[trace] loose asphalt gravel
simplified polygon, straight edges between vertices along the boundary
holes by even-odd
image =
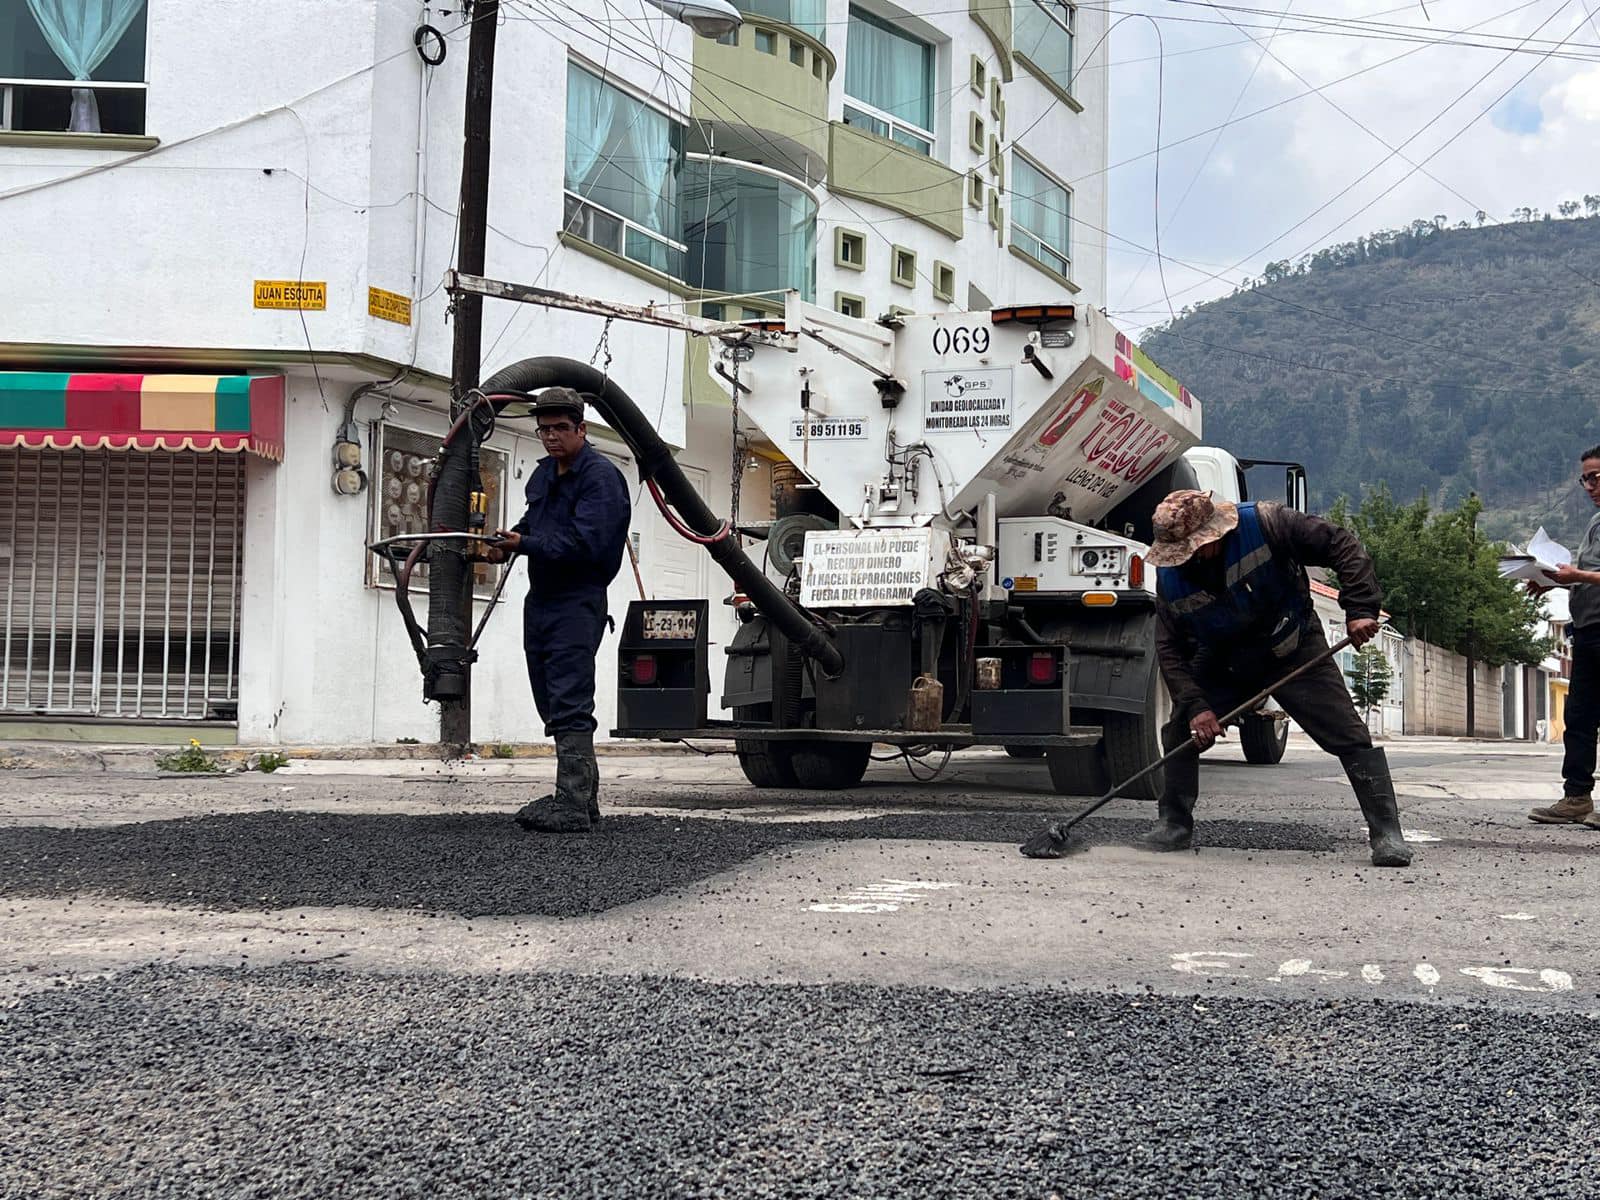
[[[1483,1008],[934,990],[859,986],[719,985],[682,980],[534,975],[359,975],[319,968],[177,970],[150,966],[101,982],[34,995],[0,1014],[0,1195],[8,1197],[586,1197],[1328,1197],[1593,1197],[1600,1163],[1600,1056],[1569,1018]]]
[[[376,815],[255,812],[90,828],[11,827],[0,840],[0,896],[56,897],[89,894],[230,910],[274,910],[305,906],[338,906],[456,912],[462,915],[583,916],[660,894],[804,840],[887,839],[1019,842],[1042,824],[1039,813],[926,813],[787,824],[698,817],[608,816],[590,836],[530,836],[516,829],[508,814]],[[1216,820],[1199,823],[1196,839],[1208,847],[1329,851],[1335,844],[1326,832],[1302,823]],[[1132,842],[1150,826],[1146,820],[1092,819],[1073,829],[1072,846]]]

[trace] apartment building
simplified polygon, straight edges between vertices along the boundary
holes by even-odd
[[[194,6],[135,0],[0,0],[0,201],[9,237],[0,308],[0,734],[235,740],[254,744],[434,740],[438,730],[392,600],[393,575],[364,544],[426,523],[426,463],[446,426],[452,326],[444,278],[455,257],[469,11],[401,0]],[[1063,297],[1105,303],[1106,13],[1049,0],[925,0],[908,4],[751,0],[736,31],[708,39],[641,0],[501,0],[498,17],[487,274],[597,299],[742,320],[780,312],[786,290],[859,319]],[[488,301],[484,321],[484,373],[533,354],[563,354],[602,365],[642,404],[715,510],[764,517],[774,453],[751,428],[738,431],[698,338],[594,315]],[[475,679],[474,734],[485,742],[538,737],[520,651],[521,578],[512,578],[484,632]],[[626,568],[612,589],[616,612],[637,594],[722,596],[728,581],[645,502],[634,515],[639,575]],[[511,524],[540,448],[508,422],[488,443],[492,517]],[[600,662],[602,729],[610,720],[613,642]],[[625,445],[596,428],[596,442],[636,479]],[[731,615],[714,603],[713,642],[731,635]],[[478,586],[485,607],[496,579],[485,569]]]

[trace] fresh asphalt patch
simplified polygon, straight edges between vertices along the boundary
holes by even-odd
[[[231,911],[335,906],[451,912],[466,916],[501,915],[585,916],[661,894],[806,840],[899,839],[1018,843],[1040,826],[1039,813],[898,813],[860,820],[766,823],[720,818],[610,815],[589,835],[528,835],[502,813],[423,815],[253,812],[88,828],[10,827],[0,839],[0,896],[57,897],[95,895]],[[1327,832],[1305,824],[1219,820],[1199,823],[1196,838],[1209,848],[1328,851],[1336,844]],[[1131,843],[1148,828],[1148,821],[1092,818],[1073,830],[1073,847]]]
[[[0,1195],[46,1200],[79,1196],[273,1198],[436,1196],[653,1198],[1072,1197],[1591,1197],[1600,1163],[1600,1052],[1561,1015],[1442,1006],[870,987],[714,984],[682,979],[532,975],[357,974],[317,968],[183,970],[150,966],[101,982],[32,995],[0,1016]]]

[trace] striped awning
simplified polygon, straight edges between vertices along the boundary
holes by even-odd
[[[34,449],[87,449],[249,452],[278,462],[284,457],[285,383],[283,375],[120,374],[48,372],[0,372],[0,448],[19,446]]]

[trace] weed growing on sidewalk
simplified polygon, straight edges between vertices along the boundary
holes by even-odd
[[[158,756],[155,761],[158,770],[181,773],[220,773],[222,768],[216,760],[203,749],[198,739],[191,738],[187,747],[180,751]]]
[[[253,765],[255,769],[264,773],[272,773],[283,767],[288,766],[291,760],[288,755],[276,752],[264,752],[257,757]]]

